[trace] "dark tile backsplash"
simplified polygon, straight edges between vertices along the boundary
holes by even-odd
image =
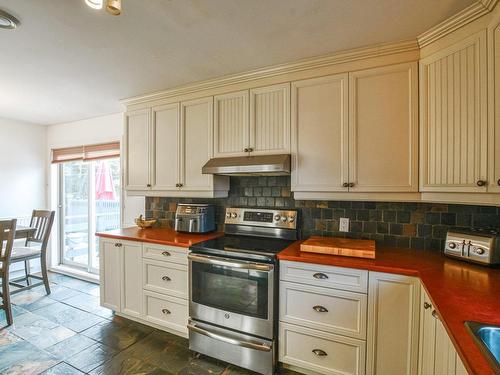
[[[231,187],[228,198],[216,199],[160,198],[146,198],[146,216],[158,218],[161,226],[172,227],[177,203],[214,203],[217,208],[217,221],[219,229],[223,230],[225,207],[270,207],[298,209],[302,231],[301,237],[306,238],[311,235],[335,236],[376,240],[378,245],[425,249],[442,249],[447,230],[451,228],[489,228],[500,229],[500,207],[450,204],[346,201],[312,201],[294,200],[290,187],[290,176],[278,177],[231,177]],[[350,233],[339,232],[339,220],[342,216],[350,219]]]

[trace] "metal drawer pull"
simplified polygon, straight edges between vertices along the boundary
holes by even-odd
[[[477,182],[477,186],[481,187],[486,185],[486,181],[484,180],[478,180]]]
[[[162,313],[166,315],[168,315],[172,313],[167,309],[162,309]]]
[[[252,270],[267,271],[271,271],[274,269],[273,265],[261,264],[254,263],[248,262],[240,262],[230,259],[210,257],[211,256],[189,254],[187,258],[193,262],[223,266],[234,268]]]
[[[261,343],[248,341],[244,341],[222,335],[218,333],[212,332],[202,328],[198,327],[197,325],[190,321],[187,326],[189,330],[211,338],[220,341],[234,345],[260,351],[269,352],[272,350],[272,346],[266,345],[265,343]]]
[[[167,251],[163,251],[161,254],[164,256],[171,256],[171,254]]]
[[[122,244],[120,243],[115,243],[115,245],[113,246],[118,247],[122,247]]]
[[[327,310],[325,307],[318,305],[314,306],[313,308],[316,312],[320,312],[320,313],[324,312],[328,312],[328,308]]]
[[[433,310],[432,312],[432,316],[437,319],[440,320],[439,316],[438,315],[436,310]]]
[[[322,273],[317,273],[313,274],[313,277],[317,279],[328,279],[328,276],[326,274]]]
[[[424,302],[423,307],[424,305],[424,309],[428,309],[432,307],[432,305],[430,303],[426,302]]]
[[[164,281],[171,281],[171,278],[167,276],[163,276],[162,279]]]
[[[327,356],[327,353],[324,351],[320,349],[313,349],[312,352],[313,353],[317,356],[321,357],[326,356]]]

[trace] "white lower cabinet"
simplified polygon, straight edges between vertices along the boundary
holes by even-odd
[[[418,362],[419,318],[420,282],[418,278],[393,274],[374,272],[369,272],[368,311],[367,358],[367,374],[392,375],[417,374]]]
[[[157,245],[133,241],[125,241],[106,238],[100,238],[100,279],[101,305],[131,319],[160,328],[185,337],[187,336],[188,304],[188,292],[187,249],[178,247]]]
[[[280,361],[296,370],[306,370],[324,374],[352,374],[361,375],[365,374],[367,298],[366,291],[368,271],[284,261],[280,263],[280,342],[279,357]]]
[[[468,373],[463,363],[457,353],[452,342],[447,333],[431,300],[422,287],[422,292],[420,308],[421,316],[420,330],[419,375],[467,375]]]

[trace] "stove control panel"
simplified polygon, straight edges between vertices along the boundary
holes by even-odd
[[[448,231],[446,238],[444,251],[447,256],[458,258],[471,262],[489,265],[500,264],[500,245],[497,240],[498,234],[490,232],[470,231]]]
[[[226,208],[225,220],[225,224],[247,225],[268,227],[292,229],[297,229],[297,211],[293,210],[258,209],[248,208]]]

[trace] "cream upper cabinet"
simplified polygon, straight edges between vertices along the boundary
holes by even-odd
[[[212,156],[212,144],[213,138],[212,134],[213,124],[213,97],[181,102],[181,171],[181,188],[184,190],[208,190],[212,188],[213,175],[201,174],[202,167]]]
[[[418,192],[418,73],[417,62],[370,69],[349,73],[349,179],[349,191],[370,192]]]
[[[126,165],[125,178],[127,190],[147,190],[150,186],[150,109],[144,109],[142,110],[133,111],[125,113],[125,145]]]
[[[290,84],[287,83],[265,87],[250,90],[250,108],[249,145],[252,155],[257,154],[290,153]]]
[[[214,107],[215,111],[214,118],[215,123],[214,130],[214,157],[224,157],[244,155],[245,149],[249,149],[249,91],[246,90],[227,94],[214,96]]]
[[[152,108],[152,163],[151,190],[171,190],[175,189],[180,180],[179,171],[179,164],[180,118],[179,103],[165,105]]]
[[[420,65],[420,77],[421,165],[420,176],[421,192],[487,192],[487,92],[486,29],[421,60]]]
[[[489,163],[488,191],[493,192],[500,192],[500,13],[488,28],[488,47],[489,99]]]
[[[367,364],[366,373],[376,375],[405,375],[417,374],[418,368],[419,320],[420,283],[417,278],[393,274],[369,272],[368,308],[367,355]]]
[[[330,76],[292,82],[292,104],[291,108],[292,122],[292,180],[292,190],[297,191],[327,192],[336,191],[346,191],[342,184],[347,182],[348,174],[348,73]]]

